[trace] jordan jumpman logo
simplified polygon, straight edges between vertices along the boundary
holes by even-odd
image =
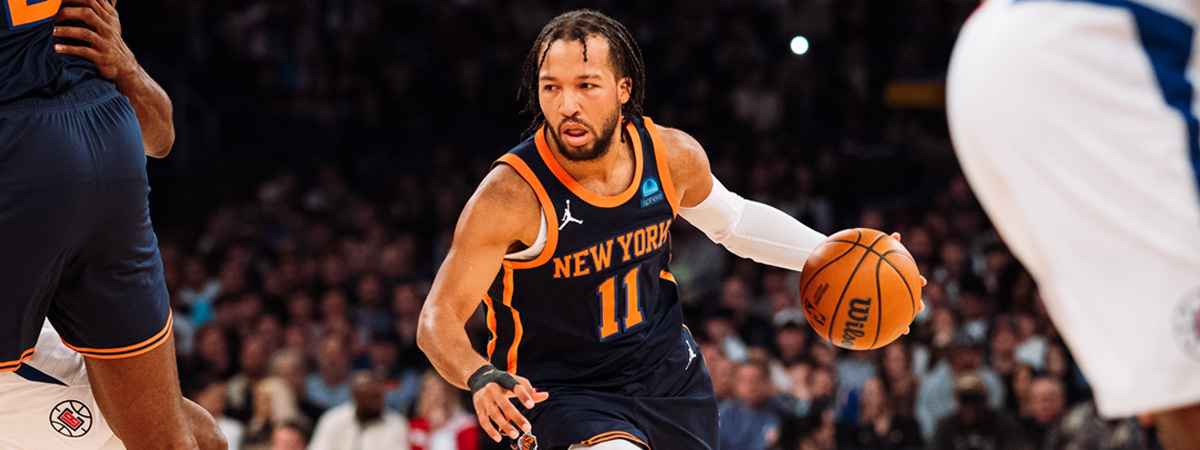
[[[572,217],[570,209],[570,201],[568,198],[566,201],[566,205],[559,229],[560,231],[569,223],[574,222],[578,223],[582,225],[583,221],[579,219]]]

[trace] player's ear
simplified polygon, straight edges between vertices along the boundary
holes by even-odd
[[[632,89],[632,79],[629,77],[624,77],[619,80],[618,85],[618,98],[620,103],[624,104],[628,102],[630,98]]]

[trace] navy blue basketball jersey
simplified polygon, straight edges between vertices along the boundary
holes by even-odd
[[[650,118],[639,118],[626,125],[635,155],[634,181],[625,191],[613,196],[600,196],[585,189],[560,166],[547,144],[545,127],[496,161],[512,166],[535,191],[548,222],[546,245],[540,255],[529,261],[506,260],[484,299],[487,309],[487,324],[493,335],[486,349],[494,366],[527,377],[538,389],[585,388],[632,395],[646,395],[654,373],[672,351],[687,355],[682,338],[682,315],[675,281],[668,268],[670,257],[670,228],[678,207],[660,134]]]
[[[6,0],[0,3],[0,8],[3,12],[0,25],[0,105],[20,98],[30,96],[46,97],[62,92],[80,82],[99,76],[98,68],[88,60],[73,56],[57,54],[52,46],[61,40],[53,37],[54,18],[62,4],[62,0]]]

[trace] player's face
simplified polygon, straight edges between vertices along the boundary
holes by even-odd
[[[559,40],[551,42],[539,73],[539,102],[548,127],[560,152],[569,160],[580,161],[595,159],[607,153],[618,130],[621,117],[621,105],[629,100],[632,82],[627,76],[618,80],[609,60],[609,43],[602,37],[592,36],[587,39],[587,60],[584,59],[584,44],[576,40]]]

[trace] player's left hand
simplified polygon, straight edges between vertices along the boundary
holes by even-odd
[[[123,40],[119,17],[113,3],[102,0],[63,0],[63,5],[56,17],[56,23],[68,20],[80,20],[89,27],[56,24],[53,35],[57,37],[75,39],[86,43],[91,46],[79,45],[55,44],[55,52],[82,57],[96,64],[103,78],[114,81],[136,74],[139,68],[134,55]]]
[[[917,312],[923,311],[925,307],[923,299],[920,299],[918,307]],[[890,236],[900,242],[901,236],[899,232],[893,232]],[[923,275],[920,276],[921,286],[923,287],[927,285],[927,279]],[[903,334],[907,335],[911,329],[907,328]]]

